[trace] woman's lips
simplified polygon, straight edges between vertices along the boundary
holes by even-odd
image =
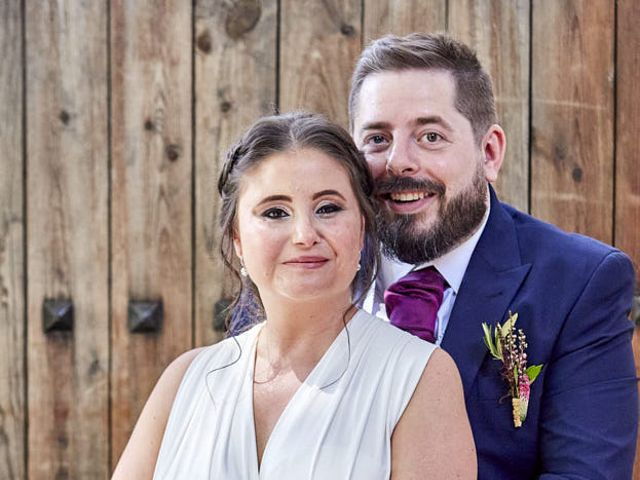
[[[312,256],[305,256],[303,257],[298,257],[284,262],[285,264],[290,266],[297,267],[305,269],[310,269],[319,268],[328,262],[328,259],[324,257]]]

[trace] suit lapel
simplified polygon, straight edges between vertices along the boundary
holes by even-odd
[[[470,390],[480,367],[488,352],[482,340],[483,335],[481,323],[485,322],[493,325],[504,320],[511,302],[530,269],[530,264],[523,265],[521,262],[515,228],[511,218],[498,201],[492,188],[490,186],[491,202],[491,210],[486,226],[470,260],[453,308],[443,341],[442,346],[454,359],[460,372],[466,397]]]

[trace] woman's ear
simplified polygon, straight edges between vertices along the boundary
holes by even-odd
[[[236,229],[234,229],[233,234],[233,238],[232,236],[233,242],[234,250],[237,256],[241,261],[243,257],[242,252],[242,247],[239,235]]]
[[[360,237],[359,242],[359,246],[360,246],[359,250],[362,251],[364,247],[366,234],[366,223],[365,218],[362,214],[360,218],[361,220]]]

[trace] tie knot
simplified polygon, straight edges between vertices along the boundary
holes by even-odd
[[[411,272],[401,278],[387,289],[384,294],[384,300],[388,316],[391,323],[424,339],[433,342],[435,338],[435,328],[438,309],[442,303],[446,282],[442,276],[435,267],[431,266],[424,269]]]
[[[403,289],[407,288],[428,289],[434,291],[439,291],[444,292],[446,286],[446,282],[444,278],[434,266],[430,266],[420,270],[411,271],[389,287],[389,290]]]

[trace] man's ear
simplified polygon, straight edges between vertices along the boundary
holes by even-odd
[[[482,141],[482,156],[483,154],[482,165],[486,180],[493,183],[497,180],[499,171],[503,162],[506,149],[506,136],[504,131],[499,125],[495,124],[489,128]]]

